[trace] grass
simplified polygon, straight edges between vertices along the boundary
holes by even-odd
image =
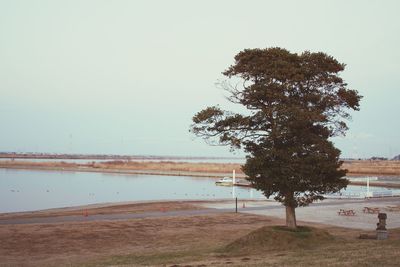
[[[359,160],[355,161],[345,161],[341,167],[349,171],[348,175],[400,175],[400,161],[382,161]]]
[[[141,255],[135,254],[117,255],[100,260],[95,261],[76,265],[74,266],[79,267],[94,267],[117,266],[134,266],[141,265],[139,266],[160,265],[164,266],[167,264],[173,265],[191,261],[198,261],[209,254],[213,253],[214,249],[200,249],[202,250],[194,249],[184,251],[177,251],[154,253]]]
[[[267,226],[258,229],[246,235],[223,247],[203,249],[190,249],[183,251],[164,252],[142,255],[123,255],[110,257],[101,261],[84,264],[78,267],[130,266],[237,266],[259,267],[264,266],[400,266],[400,240],[389,240],[381,241],[373,240],[347,239],[334,236],[322,229],[307,227],[299,227],[296,231],[280,226]]]
[[[394,240],[381,241],[371,240],[355,240],[349,241],[337,240],[315,248],[310,250],[295,250],[293,254],[285,258],[285,263],[289,266],[399,266],[400,262],[399,257],[400,240]]]
[[[225,252],[231,254],[245,254],[257,252],[274,251],[284,251],[296,249],[308,249],[327,243],[334,241],[334,237],[324,230],[301,226],[294,230],[283,226],[265,226],[254,231],[234,241],[221,250],[221,252]]]

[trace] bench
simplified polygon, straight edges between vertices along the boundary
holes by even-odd
[[[340,215],[343,216],[354,216],[356,214],[354,210],[348,210],[340,209],[340,211],[338,213],[339,217]]]

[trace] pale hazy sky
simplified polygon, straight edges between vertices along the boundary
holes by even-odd
[[[231,109],[224,99],[225,92],[215,86],[215,82],[224,77],[220,74],[233,62],[233,56],[245,48],[261,48],[278,46],[300,53],[305,50],[326,52],[348,66],[342,75],[352,89],[357,89],[364,96],[360,112],[354,113],[347,137],[334,140],[344,157],[394,156],[400,153],[400,121],[399,117],[400,85],[400,1],[306,1],[234,1],[230,0],[174,1],[110,1],[92,0],[36,1],[0,0],[0,151],[71,153],[96,153],[207,156],[230,156],[229,149],[222,147],[210,147],[201,140],[193,137],[188,131],[192,116],[206,106],[217,104]]]

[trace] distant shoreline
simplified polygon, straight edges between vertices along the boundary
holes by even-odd
[[[151,175],[176,176],[188,176],[197,177],[220,178],[223,176],[228,176],[232,173],[216,173],[196,172],[174,171],[168,171],[146,170],[126,170],[112,169],[98,168],[76,167],[57,167],[35,166],[6,166],[0,163],[0,169],[6,169],[29,170],[57,171],[80,172],[108,173],[119,174],[129,174],[136,175],[134,174]],[[236,177],[240,178],[244,178],[246,176],[241,174],[237,174]]]
[[[232,175],[232,170],[235,169],[237,178],[243,178],[247,177],[240,171],[240,164],[230,163],[198,163],[176,162],[132,162],[126,163],[117,161],[79,164],[77,163],[55,162],[41,162],[19,161],[0,161],[0,169],[32,170],[53,171],[84,172],[105,173],[116,174],[139,175],[182,176],[212,178],[219,178]],[[375,165],[375,172],[370,173],[366,172],[353,172],[349,171],[348,176],[352,177],[363,176],[380,176],[395,177],[400,176],[399,174],[387,172],[377,174]],[[385,187],[400,188],[400,177],[398,181],[392,182],[382,182],[370,181],[370,186],[380,186]],[[351,181],[350,184],[355,185],[365,185],[365,182],[355,181]]]
[[[237,160],[241,160],[245,161],[245,157],[223,157],[201,156],[174,156],[168,155],[164,156],[156,155],[119,155],[97,154],[61,154],[39,153],[12,153],[0,152],[0,158],[5,159],[39,159],[76,160],[146,160],[172,160],[170,161],[179,160],[204,160],[208,159],[212,160],[221,159],[230,160],[228,159]]]

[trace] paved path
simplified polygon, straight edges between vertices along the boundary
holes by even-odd
[[[223,206],[202,209],[190,210],[168,211],[135,213],[107,214],[88,215],[88,216],[79,215],[59,216],[45,217],[27,218],[5,219],[0,219],[0,225],[9,224],[21,224],[44,223],[76,222],[92,221],[113,220],[122,220],[142,218],[167,217],[168,216],[184,216],[199,215],[221,213],[235,212],[236,210],[233,203],[226,203],[224,204],[219,204]],[[241,202],[239,202],[238,211],[257,211],[269,209],[277,209],[282,208],[280,204],[272,206],[260,205],[253,207],[249,207],[245,209],[242,207],[240,207]],[[314,205],[318,205],[323,203],[313,204]]]
[[[158,212],[129,213],[117,214],[101,214],[85,216],[80,215],[44,217],[28,218],[4,219],[0,219],[0,225],[19,224],[33,224],[73,222],[100,221],[105,221],[124,220],[142,218],[151,218],[173,216],[190,216],[223,213],[235,212],[235,204],[233,202],[213,203],[206,204],[207,208],[194,210],[186,210]],[[400,203],[400,198],[383,198],[381,199],[368,200],[360,199],[355,200],[353,199],[331,200],[311,204],[308,208],[298,208],[296,211],[300,220],[315,221],[315,215],[321,214],[327,211],[335,215],[334,219],[337,219],[336,210],[341,207],[363,206],[374,205],[384,205]],[[263,202],[244,201],[240,200],[238,204],[238,212],[252,213],[262,215],[282,217],[283,206],[279,203],[270,201],[269,202],[261,201]],[[311,209],[306,218],[300,215],[307,209]],[[247,207],[243,208],[243,202],[245,202]],[[317,219],[316,222],[321,222],[321,219]],[[325,206],[325,210],[320,208]]]
[[[364,207],[370,207],[379,208],[380,212],[387,213],[387,229],[400,228],[400,211],[388,209],[388,206],[394,207],[392,206],[400,207],[400,202],[399,198],[383,198],[381,199],[372,199],[360,201],[334,201],[326,203],[320,203],[306,207],[296,208],[296,217],[298,221],[311,222],[342,227],[369,230],[375,230],[378,221],[377,214],[364,213],[363,211]],[[285,211],[282,206],[278,209],[251,210],[241,211],[243,212],[260,215],[265,215],[285,219]],[[339,216],[338,213],[339,209],[352,210],[356,212],[355,216]]]

